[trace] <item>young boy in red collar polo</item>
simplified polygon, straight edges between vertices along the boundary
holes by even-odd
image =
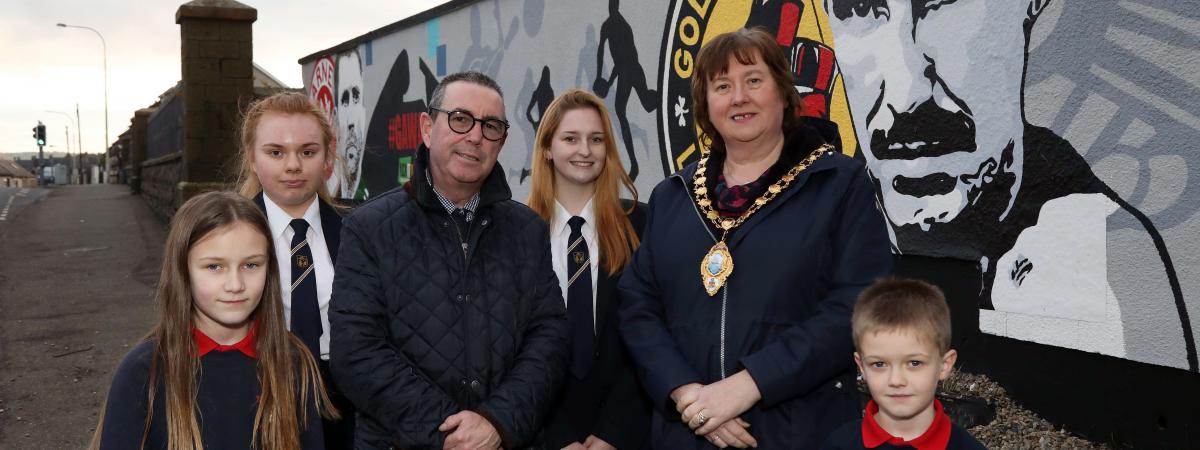
[[[846,424],[827,439],[821,449],[904,449],[929,450],[985,448],[966,431],[952,423],[935,396],[938,382],[948,377],[957,358],[956,350],[950,349],[951,333],[949,308],[940,289],[925,282],[901,279],[884,279],[864,290],[859,296],[852,315],[852,329],[855,348],[854,359],[873,399],[868,402],[863,419]]]

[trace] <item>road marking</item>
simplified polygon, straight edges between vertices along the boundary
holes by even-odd
[[[6,217],[13,202],[15,198],[14,196],[10,196],[8,201],[3,209],[4,210],[0,210],[0,221],[6,221],[7,217]]]
[[[64,256],[69,255],[72,253],[93,252],[94,251],[106,250],[111,247],[103,246],[101,247],[84,247],[69,249],[63,252]]]

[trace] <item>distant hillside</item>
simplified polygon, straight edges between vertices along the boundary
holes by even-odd
[[[37,158],[37,152],[14,152],[10,153],[0,152],[0,157],[16,160],[27,160]],[[43,153],[46,158],[61,158],[67,156],[66,152],[53,151],[55,152],[47,151]],[[71,156],[75,156],[77,154],[72,151]],[[84,154],[88,156],[92,154]]]

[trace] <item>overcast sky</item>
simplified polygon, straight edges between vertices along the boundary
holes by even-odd
[[[104,142],[104,74],[100,39],[89,30],[55,27],[58,22],[97,29],[107,42],[109,133],[110,143],[127,128],[135,110],[151,105],[159,95],[180,79],[180,30],[173,17],[182,1],[144,0],[0,0],[0,84],[7,92],[0,103],[0,153],[37,151],[31,132],[39,119],[48,126],[49,151],[64,152],[64,126],[71,126],[71,152],[76,151],[76,127],[65,116],[44,110],[67,112],[73,119],[78,102],[84,152],[97,153],[107,147]],[[254,24],[254,62],[290,87],[303,87],[298,59],[441,4],[447,0],[349,0],[331,1],[309,0],[243,0],[258,11],[258,19]]]

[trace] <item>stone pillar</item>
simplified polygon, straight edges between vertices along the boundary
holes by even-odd
[[[179,6],[175,21],[181,26],[183,103],[183,168],[178,188],[178,204],[203,191],[231,188],[237,177],[239,143],[237,137],[240,113],[253,99],[252,26],[257,17],[257,10],[233,0],[195,0]]]
[[[141,194],[141,183],[142,163],[144,162],[147,151],[147,128],[148,118],[153,111],[146,109],[135,110],[130,129],[130,149],[129,153],[131,162],[129,184],[134,194]]]

